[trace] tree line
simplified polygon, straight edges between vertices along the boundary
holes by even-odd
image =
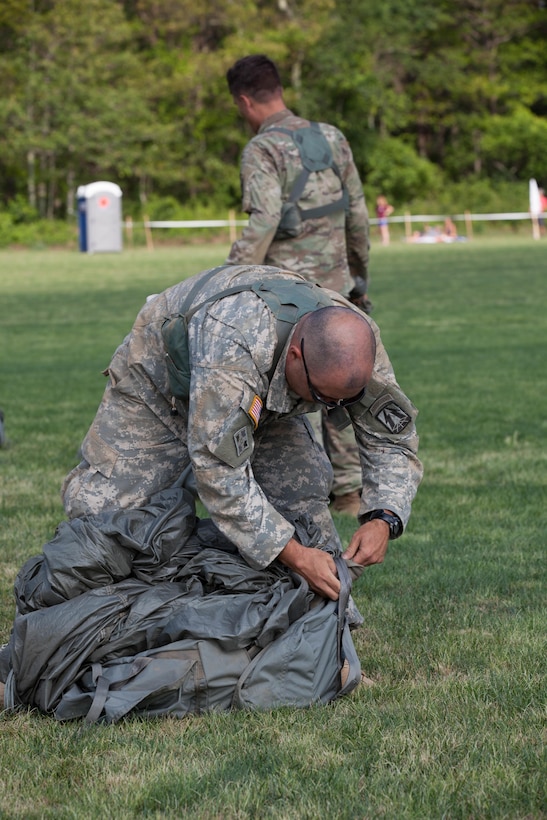
[[[0,125],[3,149],[0,155],[0,211],[8,208],[22,219],[33,213],[48,219],[73,217],[77,186],[99,179],[115,180],[124,192],[124,207],[137,213],[158,203],[222,209],[240,206],[239,156],[249,134],[229,96],[225,80],[225,71],[240,55],[265,52],[280,65],[288,105],[304,117],[331,122],[341,128],[349,139],[366,191],[383,192],[400,207],[408,203],[455,201],[464,195],[479,200],[487,189],[525,183],[531,176],[547,184],[547,9],[544,0],[340,0],[120,0],[11,0],[0,5]]]

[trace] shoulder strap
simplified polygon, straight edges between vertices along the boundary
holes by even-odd
[[[205,285],[211,279],[218,273],[232,266],[227,264],[226,265],[218,266],[210,270],[198,279],[190,290],[180,307],[179,314],[184,316],[191,306],[193,301],[196,296]],[[192,314],[199,308],[196,308],[192,312]]]
[[[183,314],[187,324],[194,314],[205,304],[245,291],[252,291],[266,303],[276,318],[277,343],[271,368],[268,374],[269,379],[273,375],[291,331],[294,326],[302,316],[321,307],[332,306],[332,300],[319,286],[303,280],[293,281],[273,277],[254,283],[249,283],[233,286],[217,293],[200,303]],[[194,288],[190,295],[194,296],[198,289]],[[200,284],[204,284],[211,277],[206,277]],[[222,270],[222,267],[216,269],[212,273]]]
[[[325,291],[319,286],[306,281],[299,281],[293,282],[281,279],[270,278],[255,284],[251,288],[258,296],[264,300],[276,318],[277,343],[271,367],[268,373],[268,379],[272,377],[293,327],[306,314],[325,306],[332,306],[332,301]]]
[[[190,362],[187,332],[188,323],[194,314],[205,305],[234,294],[246,291],[252,291],[266,303],[276,318],[276,329],[277,341],[271,366],[267,375],[268,379],[272,378],[292,329],[298,320],[305,314],[322,307],[332,305],[332,301],[325,291],[318,286],[304,280],[288,281],[279,277],[272,277],[259,282],[240,284],[217,292],[191,308],[192,301],[207,282],[217,273],[230,266],[221,266],[210,271],[196,282],[182,304],[178,316],[164,321],[161,330],[162,336],[165,346],[169,381],[173,396],[180,398],[187,398],[190,384]]]
[[[311,172],[317,172],[331,168],[338,177],[342,185],[342,197],[334,202],[314,208],[305,210],[299,209],[303,220],[322,217],[341,210],[346,210],[349,204],[349,196],[343,181],[337,164],[334,160],[330,146],[317,122],[310,121],[308,126],[293,130],[280,126],[273,125],[266,129],[264,133],[276,131],[289,135],[298,147],[302,163],[303,169],[293,184],[287,202],[296,204],[301,197]]]

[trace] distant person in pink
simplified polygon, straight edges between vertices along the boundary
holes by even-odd
[[[545,235],[546,231],[545,220],[545,216],[547,212],[547,197],[543,188],[539,188],[540,202],[540,206],[541,212],[538,219],[538,223],[540,230],[540,235]]]
[[[393,213],[394,209],[389,203],[386,197],[381,195],[376,198],[376,215],[378,219],[378,223],[382,245],[389,245],[390,239],[388,220],[388,217]]]

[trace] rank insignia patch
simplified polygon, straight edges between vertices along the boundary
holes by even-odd
[[[411,420],[411,416],[406,413],[401,407],[394,403],[389,403],[380,410],[376,416],[376,417],[391,433],[398,434],[406,427]]]
[[[233,438],[238,458],[248,449],[250,449],[249,433],[250,427],[244,426],[237,431],[233,434]]]
[[[263,403],[259,396],[255,394],[252,401],[247,413],[253,422],[255,431],[257,429],[259,422],[263,406]]]

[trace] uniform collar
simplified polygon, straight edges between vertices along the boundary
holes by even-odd
[[[257,133],[260,134],[270,126],[279,122],[285,119],[290,116],[293,116],[293,112],[286,108],[282,110],[273,114],[263,121]]]

